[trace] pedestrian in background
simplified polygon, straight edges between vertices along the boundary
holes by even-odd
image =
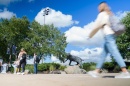
[[[34,59],[34,74],[37,74],[37,64],[38,66],[37,58],[38,58],[35,52],[33,57]]]
[[[26,56],[27,54],[25,50],[23,49],[25,48],[21,48],[21,50],[18,56],[18,58],[20,61],[19,68],[19,72],[21,72],[22,75],[24,75],[25,68],[26,64]],[[22,67],[22,72],[21,69],[21,65]],[[18,74],[19,74],[20,73],[18,73]]]

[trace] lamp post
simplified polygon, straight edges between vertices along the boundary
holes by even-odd
[[[49,14],[50,10],[49,8],[45,8],[43,12],[44,12],[43,17],[44,15],[44,26],[45,24],[45,16]]]

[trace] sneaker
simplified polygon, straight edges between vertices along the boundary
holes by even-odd
[[[91,75],[91,76],[97,78],[95,77],[99,77],[99,73],[98,73],[94,71],[89,71],[88,74]]]
[[[14,73],[12,74],[16,74],[18,73]]]
[[[24,71],[23,73],[20,74],[23,75],[24,75]]]
[[[130,73],[128,72],[123,72],[119,75],[115,76],[115,78],[130,78]]]
[[[18,72],[17,74],[20,75],[22,73]]]

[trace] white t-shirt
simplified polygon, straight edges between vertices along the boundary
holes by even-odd
[[[107,12],[104,11],[104,12],[99,13],[96,20],[95,20],[94,24],[94,28],[98,27],[100,24],[100,26],[106,24],[103,28],[101,28],[104,34],[105,35],[112,34],[116,33],[111,29],[109,19],[110,16],[107,14]]]

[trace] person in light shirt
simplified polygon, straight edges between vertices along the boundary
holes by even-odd
[[[14,69],[14,73],[15,75],[18,71],[19,73],[19,66],[20,62],[17,58],[16,62],[15,60],[13,64]]]
[[[18,56],[19,62],[20,60],[19,67],[19,71],[17,74],[21,74],[19,73],[20,72],[23,72],[21,73],[23,76],[24,74],[26,62],[26,54],[27,54],[25,50],[23,49],[25,48],[21,48],[21,50]],[[22,71],[21,70],[21,65],[22,67]],[[24,58],[23,59],[23,57],[24,57]]]
[[[103,49],[100,60],[99,61],[96,66],[96,69],[94,71],[90,71],[87,73],[94,77],[99,77],[99,73],[102,67],[106,57],[109,52],[114,58],[120,67],[122,71],[123,72],[119,75],[115,76],[115,78],[130,78],[130,73],[127,71],[125,62],[124,61],[117,47],[115,37],[115,32],[112,30],[110,21],[109,19],[113,14],[110,9],[107,3],[105,2],[101,2],[98,7],[99,13],[96,20],[95,19],[94,30],[90,33],[89,38],[92,38],[96,33],[99,29],[101,30],[104,35],[104,38],[105,42],[103,46]]]

